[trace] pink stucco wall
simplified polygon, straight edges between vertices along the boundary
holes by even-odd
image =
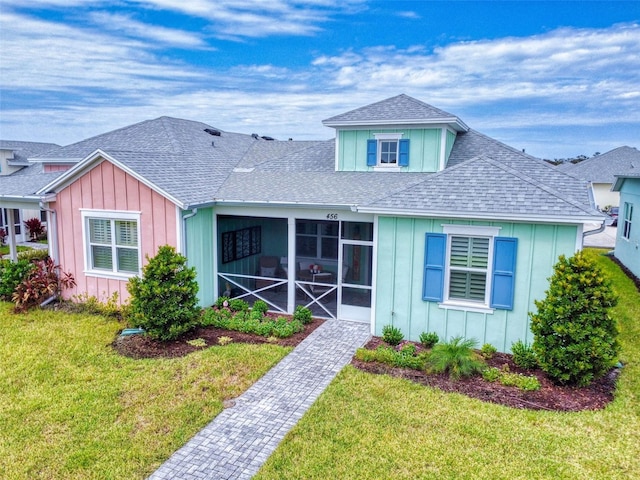
[[[84,254],[81,209],[132,211],[140,211],[140,241],[142,252],[143,264],[146,263],[145,255],[154,256],[158,247],[166,244],[177,246],[178,231],[176,205],[111,163],[105,160],[59,192],[51,206],[57,213],[58,227],[59,262],[64,272],[71,272],[77,283],[76,287],[64,293],[65,299],[85,293],[104,302],[116,292],[121,301],[127,298],[126,281],[84,275]]]

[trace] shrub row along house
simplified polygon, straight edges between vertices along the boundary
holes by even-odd
[[[127,297],[126,283],[163,244],[175,246],[196,269],[200,304],[208,307],[221,295],[265,300],[273,311],[292,313],[297,305],[308,305],[317,316],[370,323],[373,334],[380,335],[384,324],[399,326],[406,338],[417,340],[421,332],[435,332],[444,339],[459,335],[492,344],[506,352],[515,340],[531,341],[528,312],[534,310],[534,300],[543,298],[554,265],[561,253],[569,256],[582,247],[585,225],[605,221],[590,201],[588,183],[469,128],[460,118],[403,94],[329,118],[322,123],[336,130],[334,139],[326,141],[279,141],[266,137],[228,132],[199,122],[166,117],[143,122],[57,149],[40,159],[50,171],[63,165],[70,167],[32,193],[42,204],[56,228],[49,248],[58,263],[76,278],[77,286],[65,295],[84,293],[102,298],[117,292],[121,300]],[[18,199],[0,195],[0,203]]]

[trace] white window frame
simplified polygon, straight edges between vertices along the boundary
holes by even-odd
[[[373,169],[388,170],[400,170],[399,161],[400,150],[399,148],[403,133],[382,133],[380,134],[375,134],[374,136],[377,142],[376,149],[376,167]],[[395,163],[382,163],[382,142],[396,141],[396,159]]]
[[[298,219],[297,222],[307,222],[316,224],[316,234],[298,233],[296,231],[296,243],[299,236],[300,237],[305,237],[315,239],[316,245],[316,257],[299,256],[299,258],[312,258],[332,262],[337,261],[339,248],[336,249],[336,258],[323,256],[322,239],[335,239],[337,247],[339,245],[340,235],[340,229],[336,236],[322,234],[321,224],[328,223],[328,221],[320,220]]]
[[[142,259],[141,236],[141,224],[140,220],[141,212],[125,211],[95,210],[81,209],[82,227],[84,258],[84,271],[85,275],[112,279],[127,280],[132,277],[141,275]],[[112,234],[112,251],[113,259],[111,271],[104,269],[94,269],[92,259],[89,224],[89,219],[96,219],[111,220],[111,229],[115,229],[115,221],[136,221],[138,245],[137,247],[138,257],[138,272],[122,272],[117,270],[117,259],[115,256],[116,249],[115,242],[115,235]]]
[[[623,213],[622,230],[621,237],[627,240],[630,240],[631,234],[632,223],[633,211],[633,204],[629,202],[624,202]]]
[[[501,227],[478,226],[462,225],[443,225],[443,233],[447,234],[447,239],[443,301],[438,305],[443,308],[463,309],[467,311],[474,311],[484,313],[491,313],[495,310],[490,307],[491,289],[491,273],[493,270],[493,256],[495,237],[499,235]],[[449,297],[451,266],[450,262],[451,256],[452,236],[457,236],[471,238],[475,238],[480,237],[489,239],[487,264],[486,271],[486,280],[484,301],[482,302],[452,298]],[[474,269],[467,269],[454,267],[454,270],[479,271]]]

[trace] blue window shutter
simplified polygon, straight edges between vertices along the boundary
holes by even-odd
[[[425,239],[425,258],[423,288],[423,300],[439,302],[443,300],[444,278],[446,253],[447,235],[443,234],[427,233]]]
[[[373,139],[369,139],[367,142],[367,166],[377,166],[377,140]]]
[[[409,166],[409,139],[400,139],[399,142],[399,159],[398,166]]]
[[[494,250],[490,306],[497,309],[512,310],[514,301],[515,273],[517,250],[517,238],[499,237],[495,237]]]

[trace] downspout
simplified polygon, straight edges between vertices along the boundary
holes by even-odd
[[[592,230],[584,232],[583,233],[583,239],[588,236],[600,233],[604,231],[606,227],[606,221],[603,221],[599,228]]]
[[[182,217],[183,222],[182,223],[182,232],[183,250],[182,254],[186,257],[188,258],[187,253],[187,233],[186,220],[193,217],[197,214],[198,210],[198,208],[192,208],[191,213],[186,215]]]
[[[48,229],[50,233],[50,243],[49,254],[53,259],[55,264],[59,263],[58,239],[57,232],[57,215],[55,210],[45,207],[43,201],[40,201],[39,204],[40,209],[50,214],[51,221],[47,223],[49,224]]]

